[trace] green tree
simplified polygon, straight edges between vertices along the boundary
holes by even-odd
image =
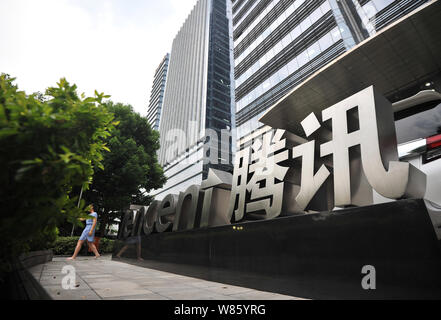
[[[75,85],[70,85],[65,79],[61,79],[57,87],[47,88],[44,99],[41,94],[27,95],[21,91],[12,83],[16,80],[2,73],[0,80],[0,203],[1,210],[0,221],[0,271],[7,271],[11,261],[43,238],[51,239],[56,232],[56,226],[62,221],[66,219],[72,223],[77,223],[77,217],[84,215],[85,201],[77,209],[78,195],[81,187],[87,189],[91,181],[95,168],[102,168],[103,154],[107,148],[104,142],[114,127],[113,116],[103,105],[104,94],[95,93],[95,97],[78,96]]]
[[[146,119],[134,111],[130,105],[108,102],[107,109],[114,114],[115,120],[119,123],[106,142],[111,151],[105,154],[103,162],[104,170],[95,172],[92,185],[85,197],[99,208],[99,230],[103,236],[106,229],[115,219],[120,217],[123,211],[128,208],[131,204],[148,205],[151,199],[146,195],[150,190],[160,188],[166,181],[162,168],[158,163],[156,153],[159,148],[159,133],[151,129]]]

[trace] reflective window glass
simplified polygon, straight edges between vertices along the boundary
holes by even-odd
[[[394,1],[392,0],[372,0],[372,1],[376,7],[377,10],[379,11],[383,9],[387,6],[391,4]]]
[[[284,80],[289,74],[287,66],[283,66],[278,72],[279,73],[280,81]]]
[[[332,31],[331,29],[331,34],[334,41],[335,42],[336,42],[341,39],[341,35],[339,30],[338,27],[335,27]]]
[[[289,16],[293,13],[295,9],[294,6],[295,5],[291,5],[287,8],[286,13],[286,15]]]
[[[349,37],[352,38],[352,36],[349,29],[346,25],[341,25],[339,28],[342,38],[345,39]]]
[[[293,29],[290,33],[292,39],[295,40],[301,33],[300,26],[297,26],[297,27]]]
[[[311,13],[310,18],[312,23],[315,23],[322,15],[320,8],[319,8],[315,10]]]
[[[281,43],[282,42],[283,47],[287,47],[291,41],[292,41],[291,36],[292,35],[288,34],[282,39]]]
[[[295,72],[298,68],[298,64],[297,63],[296,58],[292,59],[287,65],[289,74],[290,73],[291,74]]]
[[[318,42],[316,42],[307,49],[308,54],[310,59],[312,59],[316,57],[320,52],[320,48],[318,44]]]
[[[262,34],[263,38],[266,38],[270,33],[270,29],[268,28],[266,28]]]
[[[254,64],[253,65],[250,69],[252,74],[256,73],[258,70],[259,69],[257,64],[258,62]]]
[[[305,1],[306,0],[296,0],[295,3],[296,8],[297,8],[302,5]]]
[[[368,19],[370,19],[376,15],[377,11],[375,7],[372,2],[369,2],[363,6],[363,10],[365,13]]]
[[[323,14],[327,13],[330,9],[331,11],[331,8],[328,1],[325,1],[320,7]]]
[[[328,33],[320,39],[319,42],[320,47],[322,51],[326,50],[327,48],[331,46],[334,42],[330,33]]]
[[[309,17],[305,18],[300,24],[300,27],[302,32],[306,31],[311,25],[311,21]]]
[[[297,56],[297,60],[299,67],[303,66],[305,64],[309,61],[309,58],[306,51],[304,51]]]
[[[417,139],[426,138],[441,133],[441,104],[433,104],[429,106],[416,106],[398,113],[404,117],[395,122],[398,143],[402,143]],[[395,116],[397,116],[396,112]]]
[[[280,52],[283,48],[282,44],[280,43],[282,42],[279,42],[273,47],[274,51],[274,55]]]
[[[280,82],[280,78],[278,73],[277,72],[273,74],[270,79],[271,79],[271,81],[273,84],[273,86],[278,84]]]
[[[264,91],[268,90],[270,87],[270,83],[269,79],[267,79],[262,83],[262,87]]]

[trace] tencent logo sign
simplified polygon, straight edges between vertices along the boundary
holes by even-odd
[[[210,169],[208,178],[200,186],[194,185],[178,195],[169,194],[161,201],[153,201],[149,207],[143,207],[136,216],[130,210],[124,217],[120,237],[148,234],[155,232],[174,231],[230,224],[232,222],[261,219],[272,219],[282,215],[304,214],[308,212],[329,211],[336,207],[369,205],[374,203],[374,193],[391,200],[410,197],[421,198],[425,195],[426,175],[410,164],[398,161],[397,141],[391,104],[371,86],[323,110],[318,117],[313,112],[301,122],[304,133],[303,137],[278,129],[266,132],[249,146],[239,151],[236,155],[233,174]]]

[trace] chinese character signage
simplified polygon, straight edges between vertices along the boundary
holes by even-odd
[[[336,207],[359,206],[374,204],[374,197],[392,199],[425,197],[426,175],[410,164],[398,160],[397,144],[392,105],[371,86],[322,111],[319,115],[312,113],[301,122],[304,133],[303,137],[278,129],[270,130],[257,137],[236,154],[233,174],[211,169],[207,180],[203,181],[202,186],[192,186],[178,195],[169,195],[161,201],[155,201],[134,218],[132,212],[128,212],[123,222],[121,237],[143,233],[185,230],[196,228],[223,225],[233,222],[261,219],[272,219],[282,215],[303,214],[310,212],[329,211]]]

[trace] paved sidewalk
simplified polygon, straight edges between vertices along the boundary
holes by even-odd
[[[92,257],[78,257],[76,261],[66,261],[66,257],[56,257],[50,262],[29,268],[30,273],[38,280],[52,298],[56,300],[169,300],[296,300],[300,298],[268,292],[203,280],[128,264],[123,262],[111,260],[111,256],[109,255],[96,260]],[[61,272],[66,264],[75,267],[77,288],[69,290],[62,289],[62,280],[67,274]]]

